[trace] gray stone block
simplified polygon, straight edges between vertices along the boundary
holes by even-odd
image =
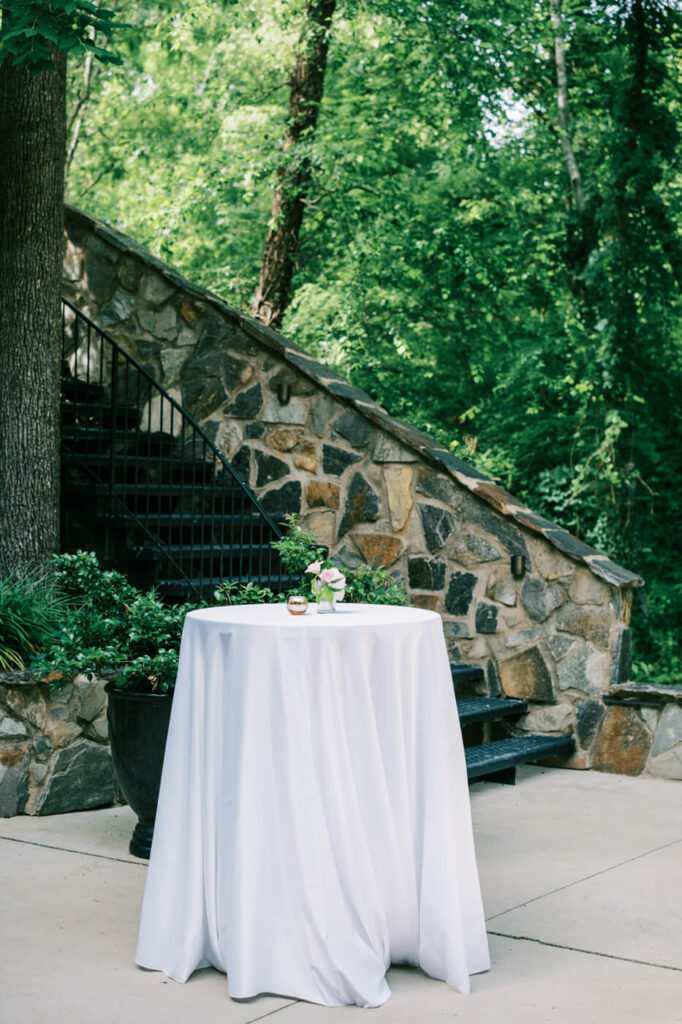
[[[289,481],[281,487],[270,490],[259,498],[260,502],[265,511],[277,522],[283,522],[285,515],[292,513],[300,514],[302,489],[299,481]]]
[[[433,498],[453,508],[457,507],[461,500],[461,493],[453,482],[444,476],[420,471],[417,484],[417,491],[427,497]]]
[[[445,600],[445,608],[448,613],[454,615],[466,615],[472,602],[474,590],[477,582],[477,577],[470,573],[458,573],[451,576]]]
[[[614,647],[611,672],[610,685],[616,685],[630,681],[632,673],[632,649],[631,634],[629,628],[622,626],[619,628]]]
[[[380,507],[379,496],[360,473],[356,472],[353,476],[348,489],[343,517],[339,526],[337,536],[341,537],[350,529],[359,523],[376,521],[379,517]]]
[[[134,305],[135,299],[133,295],[121,288],[118,288],[112,297],[99,312],[97,319],[98,324],[106,328],[125,321],[129,318]]]
[[[227,416],[244,419],[252,419],[257,416],[263,405],[263,398],[261,386],[257,384],[239,393],[236,397],[227,407],[225,411]]]
[[[581,747],[586,748],[590,746],[599,728],[605,713],[605,709],[601,702],[589,700],[579,703],[577,708],[576,727],[578,741]]]
[[[354,453],[329,445],[323,445],[322,453],[323,457],[322,462],[322,467],[325,474],[340,476],[348,467],[359,460],[360,456]]]
[[[586,694],[598,696],[606,689],[605,669],[603,656],[587,644],[580,644],[557,664],[557,675],[558,685],[561,690],[574,689],[580,690]]]
[[[269,455],[257,449],[255,456],[257,472],[256,481],[256,487],[261,487],[280,479],[290,473],[290,466],[284,461],[274,456]]]
[[[485,602],[479,602],[476,609],[475,620],[475,627],[477,632],[483,634],[492,634],[497,632],[498,612],[498,608]]]
[[[682,743],[682,707],[674,704],[669,704],[663,709],[656,732],[651,753],[652,758],[657,757],[674,747]]]
[[[521,600],[530,618],[537,622],[544,622],[564,601],[564,593],[558,586],[546,583],[538,577],[529,576],[524,580],[521,592]]]
[[[13,763],[7,764],[0,762],[0,817],[10,817],[23,813],[28,795],[28,775],[27,766],[28,760],[19,751]],[[15,753],[7,751],[6,755]]]
[[[408,559],[408,571],[409,585],[411,589],[437,591],[441,590],[445,584],[446,563],[438,559],[433,559],[422,557],[413,557]]]
[[[435,552],[443,546],[454,529],[455,523],[454,516],[448,511],[432,505],[424,504],[419,504],[419,508],[427,546],[430,552]]]
[[[477,499],[470,495],[466,495],[461,514],[461,518],[476,524],[498,542],[511,554],[520,554],[529,560],[529,555],[525,538],[521,530],[504,517],[494,511],[481,500]]]
[[[411,463],[417,460],[416,454],[403,446],[393,439],[381,431],[377,431],[373,452],[374,461],[383,463],[400,462],[407,462]]]
[[[82,739],[67,748],[58,751],[54,758],[42,792],[36,804],[36,813],[42,815],[84,810],[109,804],[114,800],[114,783],[110,751],[107,746]]]
[[[334,415],[338,408],[338,403],[334,401],[331,397],[325,394],[319,397],[314,403],[312,407],[311,424],[313,431],[320,437],[324,436]]]
[[[373,428],[367,420],[349,408],[337,419],[333,425],[335,431],[355,447],[360,448],[366,447],[371,436]]]
[[[473,634],[471,628],[465,620],[452,620],[443,622],[444,635],[448,641],[464,639],[473,639]]]

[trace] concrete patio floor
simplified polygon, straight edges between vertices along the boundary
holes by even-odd
[[[682,1024],[682,783],[525,767],[515,788],[485,782],[471,789],[475,836],[491,946],[492,970],[472,978],[472,995],[464,997],[415,969],[392,968],[388,978],[393,995],[381,1009],[327,1008],[270,995],[237,1002],[229,998],[224,975],[210,969],[197,972],[184,986],[136,967],[133,961],[146,865],[126,852],[135,818],[127,807],[49,817],[0,819],[0,1022],[20,1021],[27,1024],[245,1024],[266,1019],[273,1024],[358,1024],[363,1021],[408,1022],[454,1021],[468,1024]]]

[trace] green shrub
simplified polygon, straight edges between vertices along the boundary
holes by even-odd
[[[387,605],[403,605],[407,603],[407,593],[385,567],[363,564],[352,570],[345,570],[346,576],[345,600],[354,603],[361,603]]]
[[[311,562],[322,561],[326,558],[327,550],[314,535],[304,530],[300,525],[298,514],[293,513],[285,516],[285,535],[281,540],[271,542],[271,547],[279,553],[285,571],[292,574],[304,574],[306,568]]]
[[[146,689],[155,692],[166,692],[174,685],[182,628],[186,614],[201,604],[165,605],[153,589],[145,593],[134,587],[120,572],[102,569],[95,553],[79,551],[75,554],[54,556],[55,577],[70,601],[69,610],[51,641],[32,661],[32,667],[41,678],[49,678],[57,687],[79,673],[89,676],[113,670],[117,685],[126,688]]]
[[[317,561],[324,563],[327,559],[327,550],[314,535],[302,529],[297,514],[288,514],[286,518],[286,530],[284,538],[270,545],[279,552],[284,569],[293,575],[301,574],[301,583],[293,587],[287,592],[312,596],[310,578],[304,576],[307,565]],[[385,567],[362,564],[354,569],[339,566],[346,577],[345,601],[352,603],[403,605],[407,602],[407,593]],[[285,599],[286,595],[280,595],[280,599]],[[330,564],[336,564],[332,558]]]
[[[0,670],[6,671],[23,668],[28,660],[47,645],[56,634],[65,613],[65,600],[54,573],[44,567],[18,573],[0,580]]]

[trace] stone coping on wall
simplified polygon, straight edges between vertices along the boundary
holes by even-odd
[[[611,685],[604,695],[604,699],[622,700],[634,704],[638,702],[664,704],[672,703],[682,705],[682,686],[663,685],[633,682]]]
[[[222,316],[235,322],[248,335],[265,348],[273,352],[334,397],[350,405],[362,416],[412,450],[437,469],[446,473],[478,499],[491,506],[501,515],[525,528],[574,561],[584,565],[596,576],[614,588],[639,587],[644,582],[639,576],[618,565],[553,522],[537,514],[497,484],[495,480],[469,465],[423,432],[393,417],[366,393],[352,385],[329,367],[318,362],[279,333],[229,306],[218,296],[193,284],[134,240],[84,212],[67,204],[65,213],[67,220],[81,224],[109,245],[139,260],[175,287],[220,312]]]

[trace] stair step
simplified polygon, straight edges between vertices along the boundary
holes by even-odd
[[[267,587],[277,592],[286,588],[300,583],[300,578],[291,576],[279,575],[275,571],[271,574],[255,574],[225,577],[206,577],[190,579],[164,579],[156,580],[153,585],[161,597],[168,598],[179,598],[184,601],[192,601],[198,591],[206,597],[212,597],[214,590],[221,584],[227,581],[243,584],[252,583],[257,586]]]
[[[92,403],[97,402],[101,404],[108,402],[107,398],[102,387],[98,384],[69,377],[62,377],[61,382],[61,394],[63,399],[69,402]]]
[[[254,551],[254,546],[247,543],[241,544],[225,544],[221,545],[208,542],[202,544],[198,542],[194,544],[171,544],[163,543],[162,548],[163,554],[170,556],[178,563],[189,561],[195,564],[208,560],[215,564],[221,562],[228,564],[234,560],[250,561],[253,563],[258,561],[258,550]],[[129,546],[122,554],[123,557],[142,559],[156,558],[159,553],[159,549],[152,545]]]
[[[84,401],[67,401],[62,404],[62,424],[68,428],[82,418],[96,426],[103,427],[109,426],[112,422],[112,410],[109,402],[106,398],[101,401],[94,400],[90,402]],[[116,425],[121,428],[137,429],[138,424],[138,411],[136,407],[128,407],[120,405],[113,410],[113,418]]]
[[[465,664],[450,664],[451,674],[453,678],[453,682],[471,683],[485,680],[485,674],[482,667]]]
[[[575,752],[575,741],[570,737],[555,737],[536,735],[529,735],[520,737],[512,737],[471,747],[465,749],[465,754],[468,779],[479,778],[514,768],[516,765],[550,757],[569,757]]]
[[[184,527],[217,525],[215,518],[207,514],[189,512],[185,513],[165,513],[155,514],[150,517],[151,525],[162,527]],[[229,536],[230,530],[253,526],[261,521],[260,515],[255,511],[234,514],[228,513],[221,515],[219,522],[225,525],[225,534]],[[115,512],[101,517],[110,526],[126,526],[131,522],[130,517]]]
[[[62,440],[69,449],[88,447],[101,451],[109,446],[113,439],[117,451],[120,444],[134,454],[142,452],[156,456],[158,453],[171,454],[179,449],[179,439],[168,433],[156,431],[131,431],[127,429],[117,429],[113,430],[94,425],[69,424],[62,427]]]
[[[474,698],[458,700],[457,704],[460,722],[463,726],[476,722],[488,721],[505,717],[517,716],[527,711],[527,703],[519,699],[490,697],[476,697]]]
[[[140,496],[182,498],[190,499],[193,495],[191,484],[179,482],[175,484],[152,482],[137,483],[127,482],[115,482],[112,489],[115,495],[133,497]],[[236,481],[230,480],[220,481],[216,480],[215,486],[211,484],[205,490],[197,485],[196,492],[197,497],[202,496],[207,502],[213,497],[220,498],[237,494],[244,494],[245,501],[248,498]],[[69,489],[73,491],[82,491],[99,496],[108,496],[109,488],[107,484],[84,481],[69,484]],[[154,512],[153,519],[158,518]]]
[[[109,452],[80,452],[76,453],[64,452],[63,463],[68,469],[76,470],[81,469],[100,471],[93,474],[103,478],[108,478],[112,471],[117,478],[116,484],[124,485],[128,479],[131,483],[147,485],[144,475],[149,474],[151,478],[148,482],[150,487],[155,487],[159,478],[166,478],[164,482],[189,488],[196,487],[207,487],[209,496],[213,490],[224,492],[223,482],[216,482],[213,463],[194,461],[170,454],[157,454],[151,457],[146,453],[142,454],[119,452],[114,452],[113,461]]]

